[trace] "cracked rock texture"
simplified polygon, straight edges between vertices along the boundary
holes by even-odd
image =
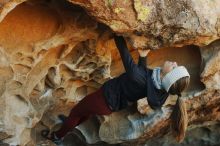
[[[189,126],[185,140],[181,144],[177,144],[170,133],[170,116],[176,97],[170,96],[161,111],[154,111],[149,108],[146,99],[142,99],[122,111],[114,113],[109,116],[95,117],[76,127],[81,131],[81,139],[77,139],[71,131],[65,138],[64,143],[68,145],[88,145],[85,143],[101,145],[122,145],[126,146],[135,145],[161,145],[165,146],[170,145],[199,145],[204,146],[220,144],[220,62],[220,43],[219,39],[220,33],[220,0],[214,0],[121,0],[20,0],[0,0],[0,104],[0,145],[19,145],[24,146],[47,145],[54,145],[40,136],[39,131],[46,128],[57,129],[60,125],[56,115],[62,113],[68,116],[69,110],[88,94],[93,92],[97,89],[106,81],[124,72],[121,60],[111,35],[114,32],[125,36],[131,54],[136,62],[139,55],[134,48],[151,48],[148,58],[148,66],[151,68],[162,65],[165,60],[177,61],[179,65],[183,65],[188,68],[191,76],[190,86],[183,94],[187,107],[189,118]]]

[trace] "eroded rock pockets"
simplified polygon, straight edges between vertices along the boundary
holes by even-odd
[[[113,31],[121,32],[134,47],[160,48],[158,50],[152,50],[149,56],[148,66],[152,68],[161,65],[166,60],[177,61],[179,65],[185,65],[189,70],[192,77],[189,88],[184,94],[185,97],[189,97],[188,103],[190,111],[203,105],[200,101],[209,99],[208,94],[200,95],[200,91],[206,91],[214,89],[219,91],[219,84],[215,85],[219,76],[218,57],[219,59],[219,43],[215,42],[205,47],[201,47],[193,45],[188,46],[187,44],[192,44],[205,45],[216,38],[216,31],[206,36],[208,27],[216,21],[207,26],[204,25],[204,33],[201,31],[198,35],[193,33],[192,39],[189,37],[192,33],[185,28],[193,29],[198,29],[196,25],[189,25],[192,20],[196,24],[199,17],[201,23],[204,19],[199,16],[194,18],[194,14],[199,12],[190,13],[192,6],[187,13],[176,13],[177,18],[183,15],[184,21],[178,21],[171,15],[175,12],[182,12],[185,2],[181,1],[176,9],[172,11],[166,8],[172,7],[174,1],[163,1],[159,4],[158,1],[132,1],[126,3],[123,1],[109,1],[106,3],[103,1],[78,1],[34,0],[24,2],[25,0],[0,1],[0,60],[0,70],[1,74],[0,81],[0,103],[1,107],[0,118],[2,130],[0,140],[12,144],[29,145],[38,143],[41,139],[37,136],[36,129],[48,128],[52,129],[56,127],[58,122],[56,115],[60,113],[68,114],[69,110],[86,95],[94,91],[98,88],[107,80],[118,75],[124,71],[113,39],[109,38],[112,31],[106,26],[98,22],[101,22],[109,26]],[[101,125],[94,125],[101,129],[97,131],[95,141],[100,140],[104,140],[111,143],[116,143],[125,140],[130,140],[148,136],[147,131],[157,127],[167,128],[168,122],[166,121],[169,116],[170,110],[166,106],[173,103],[176,98],[170,98],[166,105],[163,112],[148,111],[149,107],[146,103],[133,114],[128,110],[100,120]],[[159,22],[148,28],[151,19],[145,19],[145,15],[156,19],[161,20],[161,16],[155,15],[162,9],[164,18],[167,25],[159,27]],[[128,48],[136,62],[138,55],[132,46]],[[176,24],[184,22],[184,30],[178,30]],[[121,125],[110,121],[121,119],[123,126],[119,128]],[[197,97],[201,100],[194,100],[197,104],[192,105],[192,98]],[[146,114],[150,114],[152,118],[141,115],[142,111]],[[92,143],[95,140],[87,135],[87,139]],[[218,14],[214,8],[213,13],[217,20]],[[212,103],[218,99],[216,95],[215,100],[210,100]],[[137,131],[130,136],[130,131]],[[160,49],[167,44],[171,46]],[[71,3],[79,4],[81,7],[76,6]],[[148,34],[151,29],[154,34]],[[159,28],[159,32],[153,32]],[[196,4],[191,1],[197,9]],[[107,130],[112,126],[112,130]],[[109,131],[108,135],[104,132]]]

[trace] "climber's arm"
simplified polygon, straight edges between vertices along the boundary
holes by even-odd
[[[146,50],[138,49],[139,55],[138,66],[141,66],[145,68],[147,63],[147,56],[150,51],[150,49]]]
[[[137,66],[134,62],[131,55],[130,54],[127,47],[126,42],[122,36],[118,36],[114,35],[114,37],[115,43],[119,51],[124,67],[126,71],[126,73],[130,74],[130,75],[136,71],[138,67]]]

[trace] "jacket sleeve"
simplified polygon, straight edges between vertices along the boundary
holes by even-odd
[[[141,77],[140,76],[140,71],[138,66],[134,62],[129,52],[125,41],[123,37],[121,36],[117,36],[115,35],[114,37],[115,43],[119,51],[124,67],[126,72],[130,79],[138,81]]]
[[[138,65],[139,66],[146,68],[146,63],[147,65],[146,60],[147,62],[147,57],[143,57],[139,56]]]

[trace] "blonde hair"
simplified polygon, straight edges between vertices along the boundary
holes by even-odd
[[[186,107],[186,105],[184,101],[181,97],[181,92],[188,87],[190,80],[190,78],[188,77],[184,77],[178,80],[173,84],[169,90],[169,93],[173,95],[178,95],[178,97],[172,113],[171,116],[172,126],[171,124],[173,134],[176,139],[179,143],[183,141],[187,127],[188,123],[188,117]]]

